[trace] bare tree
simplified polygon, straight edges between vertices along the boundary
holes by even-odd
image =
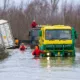
[[[51,0],[52,12],[52,13],[55,12],[56,9],[57,11],[59,0]]]
[[[11,5],[7,5],[10,3],[10,0],[4,0],[4,1],[3,5],[4,4],[3,8],[0,8],[0,18],[7,19],[10,23],[14,37],[16,37],[22,40],[27,40],[28,38],[28,33],[30,29],[31,24],[33,19],[35,19],[38,24],[60,24],[69,25],[73,27],[78,31],[76,32],[80,32],[79,25],[80,27],[80,5],[76,5],[76,8],[73,3],[68,4],[67,1],[68,0],[62,1],[62,7],[61,7],[59,12],[58,9],[59,11],[58,7],[58,4],[60,0],[50,0],[50,2],[47,1],[49,0],[33,0],[31,3],[27,4],[25,8],[24,9],[24,4],[22,0],[21,1],[20,5],[16,6],[14,1],[13,3],[12,1],[12,4]],[[80,42],[80,36],[77,41],[78,45]],[[51,5],[50,3],[51,1]]]

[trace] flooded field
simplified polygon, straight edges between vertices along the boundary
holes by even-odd
[[[32,49],[31,51],[30,49],[25,51],[24,53],[19,51],[20,50],[16,49],[11,51],[10,50],[10,55],[12,56],[10,56],[4,60],[2,61],[0,61],[0,80],[80,80],[80,55],[79,50],[77,53],[76,51],[76,55],[75,59],[74,57],[63,58],[59,57],[48,58],[50,57],[44,58],[36,58],[35,60],[31,54]]]

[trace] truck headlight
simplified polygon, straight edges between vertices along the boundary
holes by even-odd
[[[49,54],[51,53],[47,53],[47,56],[51,55]]]

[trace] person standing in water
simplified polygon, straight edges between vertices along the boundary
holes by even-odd
[[[27,47],[23,44],[25,43],[21,43],[20,47],[18,48],[22,51],[25,51]]]
[[[16,37],[15,40],[15,48],[19,48],[19,41]]]
[[[34,55],[34,57],[40,57],[40,54],[45,53],[45,52],[39,49],[39,46],[35,46],[35,48],[33,52],[32,51],[32,55]]]

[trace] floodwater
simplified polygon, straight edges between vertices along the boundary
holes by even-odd
[[[65,58],[58,57],[54,58],[56,57],[51,58],[47,57],[48,58],[36,58],[35,60],[31,54],[31,51],[33,51],[29,49],[24,52],[19,51],[19,49],[14,49],[16,50],[12,50],[10,53],[11,56],[10,56],[4,60],[2,61],[0,61],[0,80],[80,80],[80,53],[78,52],[77,51],[76,56],[75,58],[71,57]]]

